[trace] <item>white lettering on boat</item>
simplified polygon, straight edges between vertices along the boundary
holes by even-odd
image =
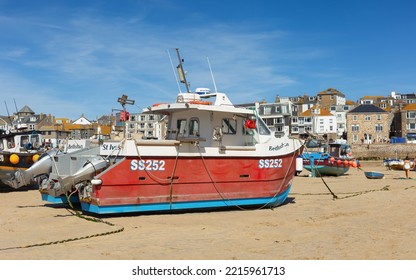
[[[163,160],[132,160],[130,164],[130,169],[133,171],[139,170],[140,171],[146,170],[147,171],[164,171],[165,169],[165,161]]]
[[[258,167],[262,169],[263,168],[282,168],[282,159],[260,159],[258,163]]]
[[[274,146],[269,146],[269,151],[277,151],[285,147],[289,146],[289,143],[282,143],[282,144]]]

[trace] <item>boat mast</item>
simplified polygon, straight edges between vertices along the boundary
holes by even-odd
[[[183,61],[180,56],[178,47],[177,49],[176,47],[177,57],[178,55],[179,65],[177,67],[178,74],[179,76],[180,82],[185,84],[187,92],[188,93],[190,93],[188,82],[186,80],[186,76],[182,65]]]

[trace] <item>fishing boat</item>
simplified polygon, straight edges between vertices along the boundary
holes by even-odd
[[[64,139],[59,147],[43,152],[29,168],[22,168],[20,167],[10,172],[7,176],[2,179],[2,183],[12,188],[16,189],[30,185],[37,185],[39,186],[44,179],[48,179],[54,162],[53,158],[65,154],[73,157],[83,151],[89,150],[90,148],[94,146],[89,139]],[[66,169],[70,168],[69,165]]]
[[[76,155],[58,155],[49,158],[54,161],[50,175],[41,183],[40,192],[44,201],[53,202],[78,201],[83,211],[98,214],[137,212],[149,212],[205,209],[255,207],[274,207],[283,204],[290,191],[296,171],[296,158],[302,153],[303,145],[301,140],[287,137],[276,138],[255,110],[233,105],[227,95],[216,91],[212,93],[207,89],[190,91],[183,70],[182,60],[177,52],[179,60],[178,71],[180,81],[186,85],[186,92],[180,91],[174,102],[154,104],[144,109],[143,114],[159,114],[165,116],[166,134],[162,139],[147,139],[125,138],[120,141],[104,141],[98,149],[89,149]],[[124,107],[120,115],[121,121],[129,122],[129,113],[126,109],[126,105],[135,103],[124,94],[118,101]]]
[[[312,177],[331,176],[340,176],[346,173],[350,168],[359,166],[359,162],[353,158],[351,148],[348,144],[336,142],[323,144],[322,142],[308,141],[307,145],[309,151],[305,151],[302,155],[303,161],[303,167],[310,172]],[[318,150],[311,150],[314,148],[318,148]]]
[[[365,171],[365,174],[366,178],[371,179],[382,179],[384,176],[384,174],[379,172],[373,171]]]
[[[25,170],[31,167],[39,158],[43,152],[40,148],[42,144],[42,136],[40,132],[32,130],[25,130],[23,126],[18,129],[8,130],[0,130],[0,179],[4,184],[4,180],[7,180],[12,177],[14,172],[18,170]]]

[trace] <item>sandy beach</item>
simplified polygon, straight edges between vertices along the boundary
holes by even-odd
[[[2,187],[0,194],[0,259],[5,260],[160,260],[168,259],[179,260],[259,260],[263,259],[302,260],[416,260],[416,203],[416,171],[411,171],[411,179],[404,179],[404,171],[385,170],[382,161],[362,162],[362,169],[380,171],[385,174],[385,178],[378,180],[366,179],[362,170],[351,169],[346,175],[339,177],[324,177],[325,182],[338,198],[334,198],[320,178],[310,178],[305,171],[295,178],[292,190],[286,203],[274,209],[259,209],[170,214],[104,216],[100,222],[83,219],[75,215],[66,206],[46,204],[41,200],[38,190],[29,188],[17,191]]]

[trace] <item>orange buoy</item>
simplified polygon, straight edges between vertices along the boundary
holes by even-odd
[[[335,159],[334,157],[331,157],[330,160],[331,163],[334,163]]]
[[[349,163],[348,159],[347,161],[346,159],[344,162],[345,165],[348,165]]]
[[[337,164],[341,164],[342,161],[341,160],[337,160]]]
[[[32,156],[32,161],[35,162],[39,159],[39,154],[36,154]]]
[[[19,163],[20,159],[18,155],[16,154],[12,154],[9,159],[12,164],[16,164]]]

